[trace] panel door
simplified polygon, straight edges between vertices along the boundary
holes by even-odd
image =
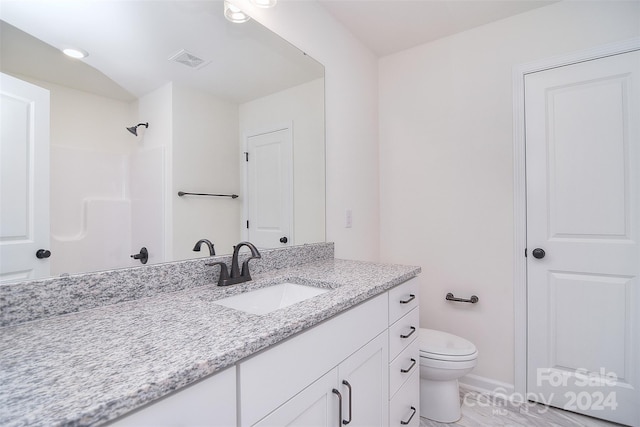
[[[639,278],[640,268],[640,131],[640,52],[637,51],[530,74],[525,77],[527,188],[528,392],[540,401],[573,411],[634,426],[640,425],[640,320],[638,313],[640,306]]]
[[[49,276],[49,258],[36,258],[37,250],[49,250],[50,231],[49,224],[49,91],[5,74],[0,74],[0,282],[33,279]]]
[[[362,427],[386,426],[388,420],[388,334],[386,330],[339,365],[339,390],[343,396],[342,407],[343,421],[349,421],[349,426]]]
[[[248,239],[260,248],[276,248],[293,244],[293,193],[292,170],[293,156],[292,151],[291,128],[248,137],[247,142],[248,155],[247,160],[247,187]]]

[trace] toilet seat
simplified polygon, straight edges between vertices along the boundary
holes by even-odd
[[[447,361],[470,361],[476,359],[478,353],[474,344],[463,338],[445,332],[429,329],[421,328],[419,332],[419,339],[420,357],[429,359]]]

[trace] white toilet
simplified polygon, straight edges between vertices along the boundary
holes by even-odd
[[[420,361],[420,415],[431,420],[447,423],[456,422],[461,418],[461,412],[458,379],[470,372],[476,366],[478,353],[473,343],[461,337],[435,330],[420,328],[419,333]]]

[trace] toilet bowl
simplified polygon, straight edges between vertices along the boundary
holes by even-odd
[[[439,422],[449,423],[458,421],[461,417],[460,401],[458,379],[471,371],[476,366],[478,353],[476,347],[466,339],[440,331],[420,328],[419,333],[420,363],[420,416]]]

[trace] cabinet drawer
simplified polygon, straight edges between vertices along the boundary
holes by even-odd
[[[181,389],[159,400],[153,402],[141,408],[114,421],[110,427],[129,427],[152,426],[156,427],[169,426],[236,426],[236,367],[232,366],[196,383]]]
[[[403,427],[407,426],[414,427],[419,427],[420,414],[419,381],[419,370],[416,370],[391,400],[389,410],[390,420],[389,425],[392,427]]]
[[[418,337],[419,333],[419,308],[414,308],[414,309],[389,327],[389,356],[390,360],[395,359],[400,353],[404,349]]]
[[[390,363],[389,370],[389,395],[393,396],[400,388],[411,376],[414,372],[419,371],[419,340],[416,339],[408,346]]]
[[[419,287],[418,278],[413,278],[390,290],[389,291],[389,324],[392,324],[418,306],[419,295],[418,293]]]

